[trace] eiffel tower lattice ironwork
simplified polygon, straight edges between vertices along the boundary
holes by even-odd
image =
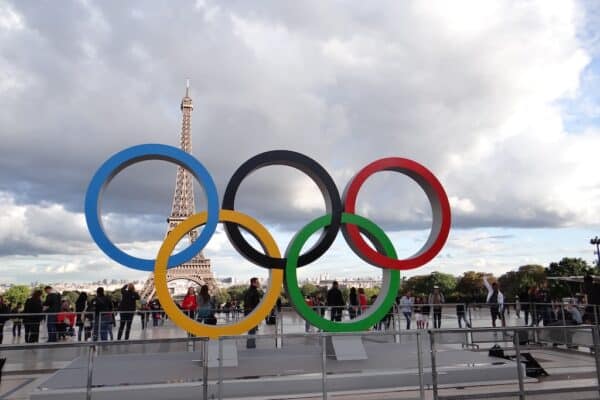
[[[193,185],[193,176],[182,167],[178,167],[171,216],[167,219],[168,225],[167,235],[180,223],[195,212]],[[216,282],[211,270],[210,259],[205,258],[202,252],[185,263],[169,269],[167,273],[167,281],[179,279],[186,279],[194,282],[199,285],[207,284],[212,292],[216,287]],[[190,154],[192,150],[191,137],[191,114],[193,110],[193,106],[189,91],[189,80],[186,86],[186,93],[181,102],[182,120],[182,126],[180,138],[180,147]],[[142,299],[149,302],[154,296],[155,292],[153,272],[151,273],[140,293]],[[197,230],[192,230],[188,235],[190,241],[194,242],[197,238]]]

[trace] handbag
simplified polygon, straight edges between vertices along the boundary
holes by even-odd
[[[217,323],[217,319],[214,314],[205,319],[205,323],[209,325],[216,325]]]

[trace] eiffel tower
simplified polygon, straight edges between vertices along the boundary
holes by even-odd
[[[178,167],[177,172],[175,189],[171,214],[167,220],[168,224],[167,235],[180,223],[195,212],[193,185],[193,176],[182,167]],[[167,273],[167,281],[179,279],[187,279],[199,285],[207,284],[212,292],[216,287],[216,282],[212,273],[209,259],[205,258],[202,251],[193,258],[185,263],[169,269]],[[186,85],[186,93],[181,102],[182,120],[182,126],[180,138],[180,145],[182,150],[191,153],[192,148],[191,139],[191,114],[193,110],[192,100],[190,96],[189,79]],[[153,272],[152,272],[141,290],[140,295],[143,300],[150,301],[154,296],[155,292]],[[196,240],[198,234],[196,230],[191,230],[187,236],[192,243]]]

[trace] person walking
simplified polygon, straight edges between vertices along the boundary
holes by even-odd
[[[400,299],[399,303],[400,305],[400,309],[406,320],[406,329],[410,331],[413,308],[414,300],[412,296],[410,291],[407,291]]]
[[[484,285],[488,291],[486,303],[490,304],[490,309],[492,322],[492,326],[496,328],[496,318],[501,320],[502,327],[506,327],[504,312],[504,296],[500,291],[498,287],[498,283],[494,282],[490,285],[486,277],[484,275],[483,279]]]
[[[46,294],[46,298],[43,304],[44,308],[44,312],[48,313],[46,317],[47,325],[48,338],[48,342],[57,342],[57,316],[61,309],[61,299],[59,294],[55,292],[51,286],[46,286],[44,290]]]
[[[418,329],[422,329],[423,321],[423,315],[422,306],[423,302],[422,297],[418,296],[413,299],[415,300],[414,301],[413,310],[416,322],[417,328]]]
[[[435,285],[433,289],[433,293],[429,295],[428,303],[433,309],[434,328],[441,328],[442,304],[446,302],[444,296],[441,292],[439,286]]]
[[[189,287],[186,295],[181,303],[181,307],[189,318],[194,319],[197,311],[198,305],[196,293],[194,287]]]
[[[124,328],[125,330],[125,340],[129,340],[130,332],[132,323],[136,310],[136,302],[141,299],[139,295],[136,291],[133,283],[129,283],[121,288],[121,301],[119,305],[119,317],[120,317],[117,340],[121,340]]]
[[[98,340],[98,335],[101,341],[108,341],[109,330],[112,326],[112,315],[113,307],[111,299],[105,295],[103,287],[98,287],[96,291],[96,296],[92,301],[95,316],[94,321],[94,335],[93,333],[94,340]]]
[[[12,334],[13,338],[15,337],[19,337],[21,336],[22,324],[22,318],[18,315],[23,312],[22,307],[22,303],[17,303],[17,305],[11,310],[13,326],[12,327]]]
[[[33,291],[32,296],[26,300],[23,311],[24,315],[23,317],[25,338],[25,343],[37,343],[39,340],[39,330],[40,324],[43,318],[43,306],[41,298],[42,298],[43,291],[38,289]]]
[[[330,313],[331,321],[341,321],[342,319],[343,308],[346,304],[344,300],[337,281],[333,281],[332,286],[327,293],[327,306],[330,307]]]
[[[306,296],[305,299],[306,304],[311,308],[315,307],[314,306],[314,303],[311,297],[310,296]],[[306,319],[305,320],[305,333],[308,333],[310,330],[311,326],[310,322]]]
[[[466,302],[463,298],[459,296],[457,299],[456,308],[456,312],[458,324],[458,328],[462,329],[462,323],[464,320],[465,326],[465,327],[470,328],[471,328],[470,324],[467,319],[466,317],[467,307],[468,307]]]
[[[259,287],[259,282],[258,278],[254,277],[250,279],[250,285],[248,289],[244,295],[243,303],[244,315],[249,315],[259,304],[261,299],[261,295],[258,289]],[[255,338],[247,338],[246,348],[256,348],[256,343]],[[254,327],[247,333],[250,335],[255,335],[259,327]]]

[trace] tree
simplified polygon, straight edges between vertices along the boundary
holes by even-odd
[[[457,283],[455,289],[461,297],[469,301],[476,302],[485,302],[487,291],[484,286],[483,281],[484,272],[467,271],[462,276],[457,279]]]
[[[226,290],[222,289],[216,289],[213,295],[215,300],[215,304],[219,305],[226,303],[229,299],[230,301],[230,296],[229,294]]]
[[[315,285],[310,283],[306,283],[302,285],[301,290],[302,294],[305,296],[309,296],[318,295],[320,291],[318,287]]]
[[[439,286],[442,293],[447,295],[454,292],[457,283],[456,279],[453,275],[438,272],[434,272],[429,275],[414,276],[408,279],[403,281],[402,292],[410,291],[414,294],[423,296],[432,293],[434,286]]]
[[[545,271],[548,276],[581,276],[589,274],[593,274],[596,272],[594,268],[588,265],[586,261],[580,258],[571,258],[565,257],[557,263],[556,262],[550,263],[549,267]]]
[[[227,287],[227,292],[231,300],[234,300],[240,302],[243,300],[244,294],[248,287],[247,285],[234,285],[228,288]]]
[[[24,285],[12,285],[3,295],[6,301],[10,303],[14,306],[19,303],[24,304],[31,292],[31,290],[28,286]]]
[[[580,258],[570,258],[566,257],[557,262],[550,263],[549,267],[545,269],[546,275],[549,277],[574,276],[583,276],[596,273],[596,269],[588,265],[586,261]],[[554,280],[549,280],[549,290],[552,298],[558,298],[570,296],[574,295],[572,288],[567,283]]]

